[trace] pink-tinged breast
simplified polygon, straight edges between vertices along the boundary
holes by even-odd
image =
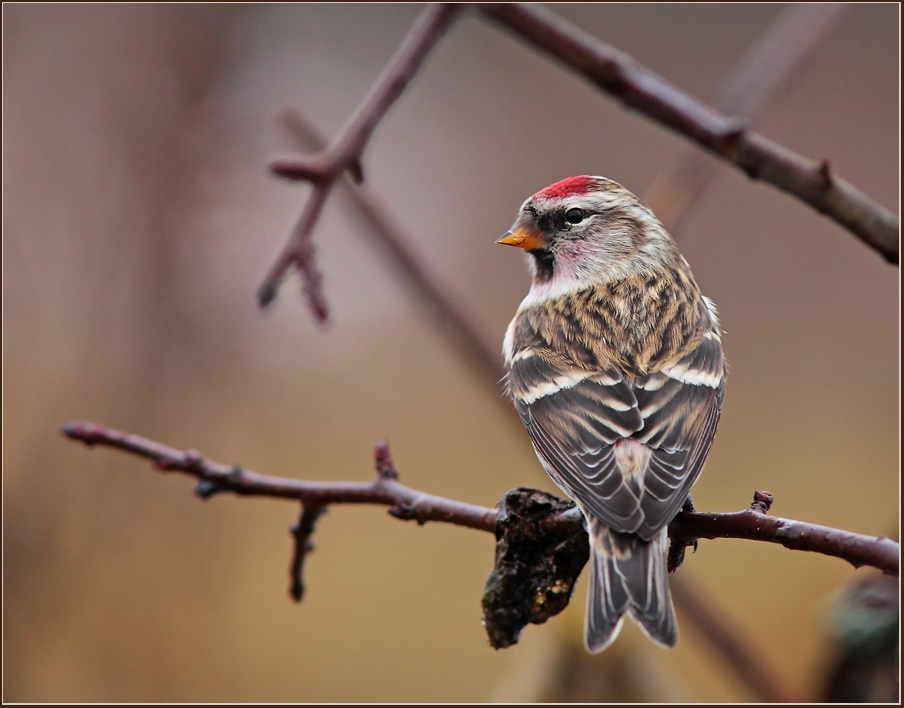
[[[579,176],[567,178],[545,188],[534,195],[531,199],[544,199],[548,200],[561,199],[578,194],[585,194],[595,189],[596,179],[590,176]]]

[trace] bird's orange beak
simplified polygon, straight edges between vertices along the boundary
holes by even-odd
[[[513,227],[513,229],[505,233],[496,243],[518,247],[528,251],[543,248],[547,245],[546,241],[541,235],[522,226],[520,227]]]

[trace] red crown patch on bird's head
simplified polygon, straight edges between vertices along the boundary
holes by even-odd
[[[543,199],[548,200],[561,199],[578,194],[584,194],[591,191],[596,187],[597,179],[590,176],[578,176],[564,179],[545,188],[534,195],[531,199]]]

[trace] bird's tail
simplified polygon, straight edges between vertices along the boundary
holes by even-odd
[[[591,567],[585,633],[585,645],[591,653],[601,652],[615,640],[621,628],[624,614],[629,614],[653,641],[667,648],[674,647],[677,641],[677,625],[670,593],[666,560],[667,528],[662,529],[652,541],[646,541],[633,534],[625,534],[610,530],[596,519],[588,518],[591,551],[590,555]]]

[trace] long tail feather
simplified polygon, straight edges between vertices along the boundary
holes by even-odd
[[[595,519],[588,518],[591,546],[591,568],[585,631],[585,644],[591,653],[601,652],[615,640],[621,628],[624,615],[629,614],[651,640],[665,647],[674,647],[677,641],[677,625],[670,593],[665,553],[667,540],[667,529],[663,529],[653,540],[648,542],[633,534],[623,534],[610,530]]]

